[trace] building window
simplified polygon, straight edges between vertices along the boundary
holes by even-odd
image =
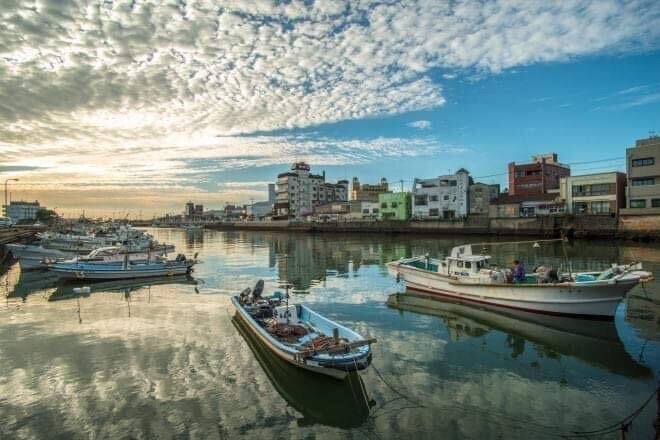
[[[452,180],[449,182],[449,186],[457,186],[457,182],[456,180]]]
[[[416,195],[415,198],[415,205],[418,206],[422,206],[427,205],[427,195]]]
[[[646,200],[642,199],[639,199],[635,200],[631,200],[630,203],[630,207],[633,208],[646,208]]]
[[[382,204],[380,205],[382,209],[386,209],[387,208],[387,204],[385,201],[384,203],[380,203]]]
[[[429,200],[432,201],[438,201],[438,197],[437,195],[433,195],[429,197]]]
[[[449,199],[449,195],[444,195],[443,200],[448,201]]]
[[[396,202],[392,202],[391,204],[391,208],[396,208],[398,207],[398,203]]]
[[[610,213],[610,203],[607,201],[596,201],[591,203],[591,212],[594,214],[605,214]]]
[[[648,178],[644,178],[632,179],[632,186],[642,186],[655,185],[655,178],[651,177],[646,177]]]
[[[645,158],[633,159],[632,162],[632,167],[648,166],[653,165],[655,164],[654,159],[655,158],[651,157],[649,158]]]
[[[615,193],[615,185],[608,183],[601,183],[603,184],[579,185],[574,185],[572,188],[572,196],[593,196],[613,194]]]
[[[660,207],[660,198],[655,198],[653,199],[652,200],[652,207],[656,208],[659,207]]]
[[[429,216],[434,217],[435,217],[439,216],[439,210],[436,208],[434,208],[429,210]]]

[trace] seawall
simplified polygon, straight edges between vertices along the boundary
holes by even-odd
[[[660,216],[622,216],[618,218],[609,216],[588,215],[586,216],[544,216],[529,218],[497,218],[475,217],[462,221],[349,221],[309,223],[290,222],[285,220],[264,222],[220,222],[206,225],[208,229],[225,230],[260,230],[326,233],[341,232],[370,233],[422,233],[442,235],[520,235],[532,237],[560,237],[564,235],[575,238],[626,239],[647,241],[660,239]]]

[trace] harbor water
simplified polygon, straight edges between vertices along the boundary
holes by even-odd
[[[177,253],[200,254],[193,276],[137,281],[118,281],[89,284],[91,292],[82,294],[43,271],[22,272],[17,264],[5,267],[0,279],[0,290],[5,297],[0,303],[0,438],[147,438],[192,438],[207,439],[260,438],[387,439],[391,438],[496,439],[550,439],[609,426],[634,412],[655,391],[660,375],[660,247],[654,245],[607,241],[490,246],[495,263],[509,265],[517,258],[528,268],[549,263],[570,270],[604,269],[612,262],[642,261],[658,281],[635,288],[619,306],[614,322],[591,321],[502,313],[484,308],[403,296],[395,307],[387,306],[388,294],[405,291],[402,285],[386,273],[385,262],[424,253],[442,258],[452,246],[480,239],[398,235],[321,234],[163,229],[148,229],[158,241],[176,244]],[[264,278],[267,294],[290,284],[290,302],[304,304],[363,335],[376,338],[372,367],[341,382],[298,370],[271,355],[234,320],[230,297],[259,280]],[[654,398],[633,422],[629,438],[652,438],[657,411]],[[617,431],[596,438],[620,438]]]

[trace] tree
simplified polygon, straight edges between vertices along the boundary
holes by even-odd
[[[41,209],[36,212],[36,219],[40,222],[45,223],[49,223],[53,221],[58,217],[55,211],[44,208]]]

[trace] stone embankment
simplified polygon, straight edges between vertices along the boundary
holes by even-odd
[[[591,215],[587,216],[547,216],[528,218],[497,218],[473,217],[464,221],[351,221],[329,222],[308,222],[304,223],[284,221],[252,222],[225,222],[209,224],[206,228],[222,230],[262,230],[328,233],[339,232],[374,233],[423,233],[443,235],[520,235],[532,237],[558,237],[565,236],[577,238],[612,238],[638,240],[660,240],[660,216],[622,216],[618,218],[608,216]]]

